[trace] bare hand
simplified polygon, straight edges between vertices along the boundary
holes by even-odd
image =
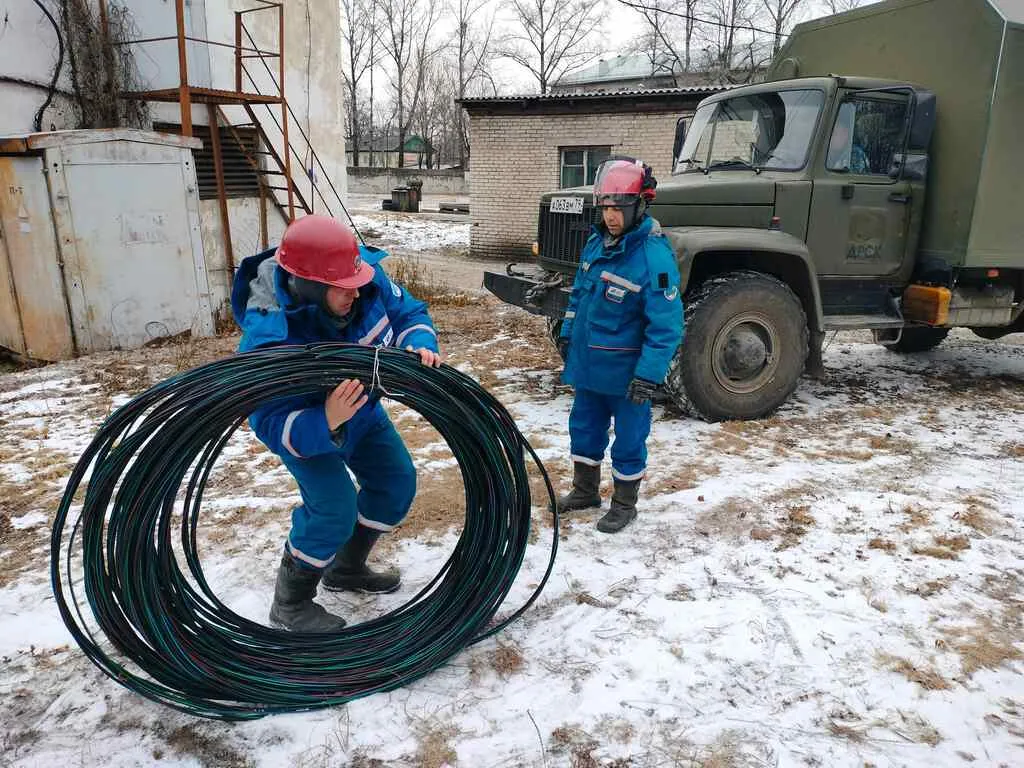
[[[368,395],[364,394],[363,383],[356,379],[346,379],[339,384],[328,396],[325,403],[325,413],[329,429],[333,431],[349,420],[368,400]]]
[[[414,351],[418,353],[422,364],[435,367],[441,367],[443,360],[441,354],[425,348],[421,348],[415,351],[411,345],[406,347],[406,351]]]

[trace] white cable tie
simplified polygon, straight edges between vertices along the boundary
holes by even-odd
[[[373,388],[378,390],[389,396],[394,396],[389,391],[385,389],[381,382],[379,370],[379,366],[380,362],[379,357],[382,346],[374,346],[374,363],[372,377],[372,384]]]

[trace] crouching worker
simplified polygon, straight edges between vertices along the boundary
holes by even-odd
[[[594,200],[603,215],[584,247],[560,334],[559,350],[565,362],[563,380],[576,389],[569,421],[573,481],[572,490],[557,501],[560,513],[601,506],[599,490],[601,466],[609,440],[609,428],[613,418],[615,439],[610,451],[614,488],[608,512],[596,524],[601,532],[618,532],[635,518],[640,483],[646,472],[647,455],[646,442],[651,426],[651,397],[664,379],[683,334],[682,302],[679,293],[679,275],[673,251],[659,224],[645,210],[655,194],[656,181],[647,165],[632,159],[611,158],[600,165],[594,185]]]
[[[295,508],[278,573],[270,615],[271,625],[298,632],[328,632],[340,629],[346,623],[313,601],[319,584],[329,591],[392,592],[401,584],[398,573],[372,571],[365,561],[381,534],[393,529],[406,516],[415,495],[416,479],[411,457],[376,395],[368,395],[358,380],[347,380],[325,395],[287,397],[265,404],[250,415],[249,423],[260,440],[280,458],[299,486],[302,503]],[[295,220],[286,230],[278,248],[244,259],[237,273],[231,294],[234,316],[242,330],[239,352],[275,345],[337,342],[400,347],[418,351],[422,364],[441,366],[436,334],[426,306],[390,280],[376,260],[384,253],[360,247],[350,229],[330,217],[312,215]],[[357,492],[347,470],[351,470],[360,486]]]

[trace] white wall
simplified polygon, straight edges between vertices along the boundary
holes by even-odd
[[[0,136],[33,132],[33,117],[46,99],[48,87],[58,60],[56,34],[51,24],[35,4],[24,0],[0,0],[0,75],[27,81],[41,86],[22,85],[0,80]],[[43,129],[47,131],[52,123],[58,130],[73,126],[76,118],[69,97],[58,93],[53,102],[43,115]],[[70,68],[66,56],[62,72],[56,88],[66,94],[71,90]],[[57,20],[56,11],[51,7],[51,11]]]

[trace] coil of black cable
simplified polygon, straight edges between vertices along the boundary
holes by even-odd
[[[550,575],[557,550],[558,522],[553,489],[540,459],[500,402],[470,377],[447,365],[437,368],[422,365],[416,355],[401,350],[332,343],[256,350],[209,363],[158,383],[115,411],[102,425],[72,471],[54,522],[51,540],[51,582],[63,621],[89,659],[112,679],[146,697],[190,714],[224,720],[254,719],[271,713],[321,709],[408,684],[437,668],[462,649],[497,632],[522,615],[538,597]],[[255,408],[280,396],[328,391],[345,378],[360,378],[378,395],[385,395],[418,412],[444,437],[459,465],[465,486],[466,520],[456,547],[432,581],[395,611],[331,634],[294,634],[268,627],[235,614],[211,591],[200,566],[196,535],[203,494],[219,453]],[[544,477],[553,518],[550,558],[541,581],[523,606],[498,622],[495,618],[519,571],[529,539],[531,498],[525,455],[529,454]],[[90,605],[91,621],[86,617],[80,591]]]

